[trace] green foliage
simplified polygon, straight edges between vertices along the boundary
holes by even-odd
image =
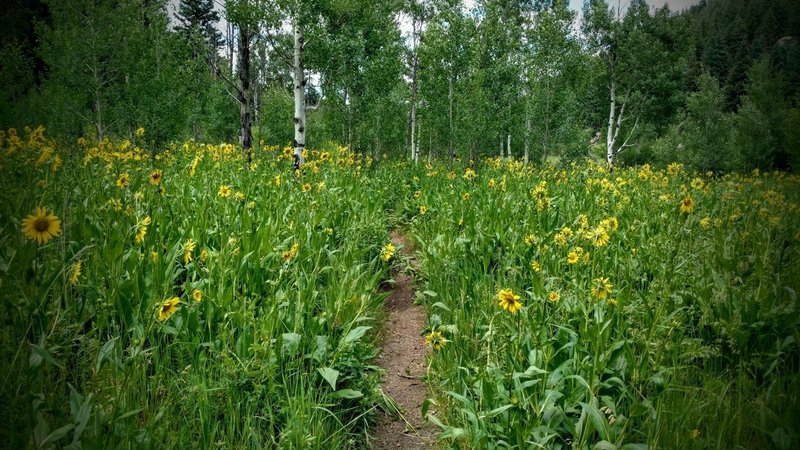
[[[449,343],[432,354],[427,380],[436,390],[428,409],[448,445],[461,448],[528,448],[536,444],[551,448],[791,448],[797,445],[800,408],[796,394],[798,381],[796,292],[800,273],[793,261],[797,256],[798,178],[780,173],[707,177],[674,164],[664,171],[645,167],[609,171],[596,164],[524,169],[522,162],[494,159],[479,166],[476,179],[461,175],[463,167],[454,168],[452,176],[441,166],[411,172],[417,176],[398,184],[406,195],[400,205],[416,243],[423,302],[429,311],[428,328],[443,333]],[[499,292],[505,288],[520,296],[521,310],[514,315],[498,305]],[[593,291],[602,276],[612,284],[611,293],[602,298]],[[680,211],[687,198],[692,200],[690,212]],[[608,243],[596,239],[597,230],[608,235]],[[570,262],[570,252],[588,255]],[[418,214],[420,204],[428,207],[425,215]]]
[[[720,171],[732,169],[737,158],[729,145],[732,128],[732,117],[724,111],[724,96],[716,80],[707,73],[703,73],[698,80],[698,91],[688,96],[685,115],[679,124],[674,126],[666,136],[655,142],[654,147],[662,163],[677,161],[683,161],[701,171]]]
[[[60,445],[76,448],[126,445],[171,448],[230,446],[236,448],[259,446],[354,448],[364,441],[364,430],[382,396],[377,387],[381,371],[370,364],[376,353],[374,331],[385,294],[375,292],[388,267],[378,256],[387,239],[387,221],[382,209],[389,186],[374,186],[363,172],[371,162],[355,156],[346,164],[347,150],[339,149],[323,161],[319,152],[310,150],[308,169],[295,180],[289,159],[274,147],[257,147],[250,170],[245,170],[239,149],[231,145],[213,146],[186,142],[154,157],[133,148],[148,132],[130,141],[63,143],[42,139],[40,130],[3,135],[2,193],[0,254],[2,370],[9,380],[0,390],[4,411],[12,417],[30,417],[0,431],[0,439],[13,447]],[[19,222],[39,205],[56,212],[62,233],[54,240],[39,245],[24,238]],[[159,315],[167,299],[179,299],[175,313],[166,317]],[[161,171],[156,183],[151,182],[155,170]]]

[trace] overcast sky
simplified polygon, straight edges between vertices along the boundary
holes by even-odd
[[[654,8],[660,8],[668,3],[671,11],[676,12],[680,11],[688,7],[699,3],[702,0],[646,0],[647,4]],[[577,12],[577,18],[576,29],[579,29],[581,19],[584,0],[569,0],[570,8]],[[400,28],[404,38],[410,36],[411,30],[410,18],[405,15],[400,15]],[[224,6],[224,0],[214,0],[215,7],[220,13],[221,20],[218,26],[219,30],[224,33],[225,29]],[[610,6],[615,8],[618,7],[624,11],[630,2],[630,0],[607,0]],[[170,14],[173,19],[180,0],[168,0]],[[465,9],[469,10],[473,8],[475,4],[475,0],[464,0]]]

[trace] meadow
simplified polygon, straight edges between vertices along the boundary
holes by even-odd
[[[419,301],[428,310],[428,329],[421,337],[432,350],[426,377],[430,397],[423,407],[445,448],[795,448],[800,442],[800,343],[797,293],[800,283],[800,176],[778,172],[738,174],[690,173],[682,166],[609,168],[590,162],[542,166],[495,159],[427,165],[357,154],[333,144],[307,152],[307,163],[295,173],[290,149],[256,144],[250,165],[236,145],[188,142],[150,149],[146,130],[138,129],[126,140],[55,142],[40,128],[0,133],[0,299],[2,303],[0,412],[0,440],[12,448],[364,448],[377,411],[392,411],[393,402],[380,391],[381,369],[374,364],[391,269],[412,270],[389,243],[389,230],[399,229],[415,244]]]

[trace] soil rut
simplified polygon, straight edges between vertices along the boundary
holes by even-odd
[[[427,396],[427,387],[421,379],[426,369],[426,356],[429,351],[425,344],[421,333],[425,326],[426,315],[423,307],[414,304],[415,282],[413,275],[397,272],[394,278],[396,283],[385,304],[387,314],[384,347],[376,363],[386,370],[382,386],[384,392],[399,404],[403,417],[381,413],[373,432],[372,448],[377,450],[384,449],[431,449],[435,441],[435,433],[421,416],[420,409]],[[391,240],[403,255],[411,259],[412,268],[414,266],[413,253],[405,238],[400,233],[391,232]]]

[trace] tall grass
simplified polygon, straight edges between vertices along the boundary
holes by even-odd
[[[439,330],[450,342],[434,356],[427,380],[440,395],[433,397],[438,413],[432,417],[448,441],[463,448],[698,448],[796,448],[800,418],[797,290],[800,285],[800,223],[798,177],[779,173],[719,176],[686,173],[677,163],[662,171],[646,167],[608,171],[599,165],[526,168],[519,163],[488,160],[475,174],[463,168],[430,167],[415,169],[396,204],[418,244],[430,330]],[[498,292],[508,288],[521,297],[522,310],[513,315],[498,305]],[[592,293],[605,277],[613,287],[607,296]]]
[[[3,426],[0,439],[11,447],[269,448],[353,448],[363,444],[367,425],[382,396],[378,388],[380,371],[370,363],[376,352],[371,335],[384,294],[376,294],[376,286],[386,275],[386,264],[378,258],[380,247],[388,241],[383,192],[364,175],[371,162],[334,147],[309,153],[310,163],[302,174],[293,174],[290,159],[277,148],[257,148],[255,162],[248,168],[235,147],[187,143],[150,156],[142,142],[54,143],[32,131],[17,142],[6,139],[3,146],[0,221],[0,274],[2,282],[2,371],[7,381],[0,389]],[[40,206],[52,211],[61,221],[61,235],[41,245],[25,239],[19,221]],[[175,296],[180,300],[176,313],[159,321],[161,304]],[[151,220],[141,241],[136,239],[147,216]],[[158,185],[149,181],[155,170],[163,171]],[[76,262],[80,261],[81,273],[73,278]],[[52,167],[57,156],[63,164]]]

